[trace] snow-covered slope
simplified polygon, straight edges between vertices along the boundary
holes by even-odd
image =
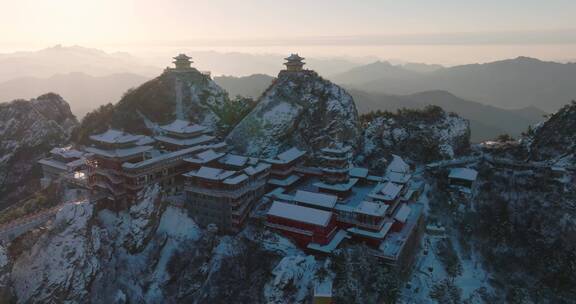
[[[451,158],[469,147],[470,130],[468,121],[454,114],[447,113],[438,107],[429,107],[423,110],[402,110],[395,114],[389,113],[376,114],[371,116],[364,116],[363,148],[361,158],[369,167],[377,167],[382,164],[383,158],[388,158],[391,152],[413,161],[428,161]]]
[[[528,136],[523,140],[529,151],[531,159],[539,161],[548,160],[556,162],[560,165],[567,165],[572,166],[576,165],[576,133],[573,131],[576,130],[576,103],[573,102],[563,107],[546,121],[539,125],[533,130],[529,132]]]
[[[270,156],[274,155],[290,146],[295,146],[313,152],[334,142],[357,146],[360,133],[358,127],[358,114],[352,97],[340,87],[320,77],[316,72],[307,70],[299,72],[290,72],[282,71],[274,82],[265,92],[260,99],[257,106],[234,128],[227,138],[228,142],[239,152],[255,156]]]
[[[156,122],[167,123],[177,118],[182,119],[187,119],[200,124],[212,127],[216,127],[220,120],[220,113],[223,107],[228,101],[228,94],[206,75],[193,68],[185,71],[166,71],[158,77],[128,92],[119,102],[116,106],[113,124],[119,127],[123,127],[128,130],[142,128],[144,121],[143,116]]]
[[[137,203],[128,210],[117,213],[105,209],[100,211],[91,203],[86,201],[68,204],[57,214],[55,220],[44,229],[29,232],[4,247],[0,246],[0,295],[4,292],[12,293],[19,303],[249,303],[289,303],[307,303],[317,267],[315,257],[305,255],[287,240],[261,229],[250,228],[235,236],[219,236],[209,229],[201,230],[187,214],[187,210],[163,203],[160,186],[151,186],[141,193]]]
[[[0,205],[9,200],[16,200],[23,195],[32,192],[37,188],[30,184],[32,169],[39,159],[54,146],[64,143],[69,139],[70,133],[77,124],[77,120],[71,112],[69,105],[57,94],[50,93],[31,100],[16,100],[12,102],[0,104]]]

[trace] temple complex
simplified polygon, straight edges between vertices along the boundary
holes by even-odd
[[[262,159],[234,153],[206,127],[176,118],[173,122],[150,129],[152,136],[132,134],[114,129],[90,136],[90,145],[76,150],[69,147],[52,150],[50,156],[40,161],[47,183],[62,176],[84,172],[87,187],[99,207],[126,211],[137,199],[138,193],[151,185],[160,185],[162,189],[161,199],[186,209],[198,225],[216,227],[223,233],[237,233],[250,221],[262,224],[291,239],[305,251],[321,255],[329,254],[347,241],[365,243],[369,248],[369,252],[389,264],[405,270],[409,267],[419,244],[424,218],[423,205],[417,201],[425,185],[413,179],[411,168],[401,157],[394,155],[384,172],[373,172],[366,168],[353,166],[353,147],[331,144],[311,155],[295,147],[291,147],[273,157]],[[449,176],[452,187],[473,188],[474,177],[466,170],[456,170]],[[294,53],[286,59],[287,72],[302,71],[303,59]],[[182,54],[175,57],[176,71],[191,69],[189,57]]]

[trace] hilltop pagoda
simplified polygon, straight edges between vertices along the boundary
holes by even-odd
[[[305,63],[302,61],[306,58],[301,57],[297,54],[292,54],[288,57],[284,59],[288,62],[283,64],[287,66],[286,70],[292,72],[298,72],[303,70],[303,67]]]
[[[187,55],[182,53],[177,56],[173,57],[174,61],[173,62],[175,65],[175,69],[178,70],[186,70],[191,69],[191,63],[194,61],[191,61],[191,57],[187,56]]]

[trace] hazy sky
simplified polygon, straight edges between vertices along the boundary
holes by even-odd
[[[305,1],[241,0],[207,0],[203,1],[181,0],[0,0],[0,50],[5,51],[45,47],[56,44],[70,45],[74,44],[111,50],[143,51],[147,49],[176,47],[215,49],[227,51],[275,52],[284,53],[301,50],[310,54],[330,56],[373,56],[424,61],[466,61],[525,55],[551,59],[576,59],[576,0],[474,0],[356,0],[309,0]]]

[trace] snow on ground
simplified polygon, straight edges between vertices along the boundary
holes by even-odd
[[[174,254],[176,254],[182,243],[186,241],[194,241],[200,238],[201,232],[197,225],[186,213],[186,211],[178,207],[170,206],[163,213],[157,232],[168,237],[165,244],[161,250],[156,266],[151,276],[151,283],[148,289],[145,297],[149,303],[157,302],[161,302],[163,298],[163,294],[160,287],[170,279],[167,269],[167,265]]]
[[[250,240],[257,242],[266,250],[288,256],[289,255],[304,255],[303,251],[301,250],[287,238],[284,237],[279,234],[267,229],[260,233],[256,233],[254,227],[248,226],[242,232],[243,236]]]
[[[6,250],[4,247],[5,246],[0,245],[0,270],[5,266],[8,264],[8,258]]]
[[[409,281],[410,288],[404,288],[402,291],[402,298],[406,301],[412,303],[434,303],[429,295],[434,285],[443,280],[449,277],[435,250],[437,242],[441,240],[444,236],[437,236],[425,235],[422,244],[422,248],[416,258],[416,263],[413,272]],[[469,258],[464,256],[458,241],[453,237],[452,242],[455,249],[459,256],[463,271],[462,274],[454,279],[455,285],[461,289],[463,299],[475,298],[479,289],[484,288],[491,292],[492,288],[488,283],[489,277],[488,273],[483,269],[478,256],[473,253]]]
[[[161,188],[157,185],[153,185],[143,190],[139,196],[139,203],[132,206],[129,210],[130,217],[128,217],[129,221],[125,221],[123,222],[129,224],[129,238],[133,247],[137,248],[141,247],[146,239],[146,237],[150,232],[153,216],[156,213],[160,211],[156,206],[160,193]]]
[[[272,279],[264,286],[264,292],[266,303],[305,303],[310,291],[317,268],[316,259],[312,256],[297,255],[284,257],[276,266],[272,271]]]
[[[62,292],[60,288],[65,288],[67,292],[73,293],[80,297],[85,296],[90,280],[98,270],[98,261],[95,256],[89,255],[89,251],[92,246],[86,236],[93,210],[93,205],[87,202],[72,204],[67,204],[57,213],[51,233],[42,236],[29,251],[24,253],[16,260],[12,269],[13,286],[16,294],[21,302],[28,302],[33,296],[34,301],[41,302],[52,297],[54,293]],[[42,275],[37,275],[40,269]]]
[[[200,229],[197,225],[187,214],[186,210],[178,207],[170,206],[169,205],[163,214],[157,231],[161,233],[165,233],[171,237],[180,240],[199,240],[201,233]]]
[[[489,276],[485,270],[476,250],[472,250],[469,257],[464,257],[462,249],[457,239],[453,238],[452,242],[456,250],[459,255],[463,270],[461,275],[455,279],[455,284],[462,289],[462,294],[464,299],[471,297],[479,289],[485,287],[489,292],[493,288],[488,284]]]

